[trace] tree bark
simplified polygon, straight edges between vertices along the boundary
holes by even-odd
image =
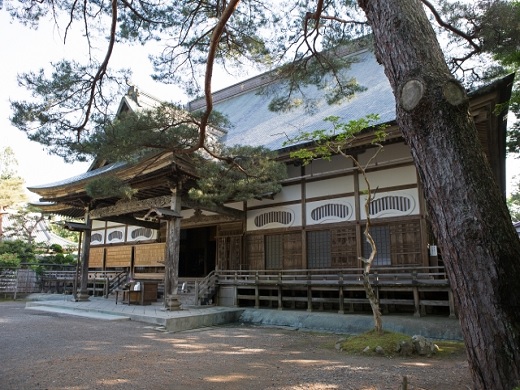
[[[520,243],[514,231],[504,198],[495,182],[489,165],[483,154],[469,110],[469,103],[464,90],[450,73],[432,27],[419,0],[358,0],[366,15],[374,33],[376,56],[383,65],[396,97],[397,121],[409,146],[422,182],[434,231],[439,243],[454,296],[467,349],[470,368],[475,389],[511,389],[520,383],[520,290],[517,285],[520,274]]]

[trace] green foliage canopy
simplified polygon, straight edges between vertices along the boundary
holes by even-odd
[[[271,196],[281,191],[280,181],[287,177],[285,165],[277,162],[275,153],[261,147],[238,146],[234,147],[223,148],[222,153],[229,158],[216,162],[201,156],[197,157],[197,169],[200,177],[197,188],[191,189],[189,193],[190,197],[204,204],[221,204],[227,201],[243,201],[264,196]]]

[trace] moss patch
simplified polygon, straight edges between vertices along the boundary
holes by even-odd
[[[341,343],[341,348],[343,352],[350,354],[362,354],[368,356],[380,356],[374,351],[378,345],[383,348],[384,352],[383,356],[389,357],[398,356],[397,347],[402,340],[411,342],[411,336],[400,333],[385,331],[381,334],[377,334],[374,330],[361,334],[352,336]],[[438,358],[459,357],[465,355],[465,347],[463,342],[440,340],[442,341],[432,340],[439,348],[434,356]],[[362,352],[368,347],[370,349],[366,352]]]

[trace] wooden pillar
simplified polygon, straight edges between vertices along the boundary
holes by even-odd
[[[178,276],[179,264],[180,242],[180,226],[181,222],[180,218],[181,204],[181,197],[179,185],[175,188],[171,189],[172,193],[170,208],[174,215],[167,219],[167,235],[165,259],[165,299],[164,301],[166,310],[180,310],[180,303],[178,297]]]
[[[81,234],[83,235],[83,245],[81,255],[81,269],[80,290],[77,296],[78,301],[89,301],[88,286],[89,255],[90,253],[91,231],[92,222],[89,213],[89,209],[87,208],[85,215],[85,223],[86,227]]]

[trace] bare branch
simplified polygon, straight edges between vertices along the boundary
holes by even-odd
[[[88,102],[84,120],[80,125],[76,127],[77,137],[77,141],[80,142],[80,134],[85,128],[90,118],[91,113],[95,98],[95,94],[96,88],[103,78],[105,76],[109,61],[111,57],[115,43],[116,38],[117,16],[117,0],[111,0],[112,8],[112,19],[110,31],[110,36],[109,43],[104,61],[102,63],[99,67],[97,72],[92,81],[90,88],[90,96]]]
[[[482,51],[482,48],[474,41],[475,35],[469,35],[448,23],[445,22],[432,4],[427,0],[420,0],[424,5],[429,8],[436,20],[439,25],[459,36],[466,40],[474,49],[473,53],[478,53]]]
[[[200,120],[200,125],[199,142],[191,148],[187,152],[198,149],[204,145],[206,130],[209,118],[213,108],[213,102],[211,86],[212,74],[218,46],[220,38],[230,17],[232,16],[241,0],[231,0],[221,14],[222,15],[219,20],[213,31],[208,52],[205,76],[205,91],[206,109]]]

